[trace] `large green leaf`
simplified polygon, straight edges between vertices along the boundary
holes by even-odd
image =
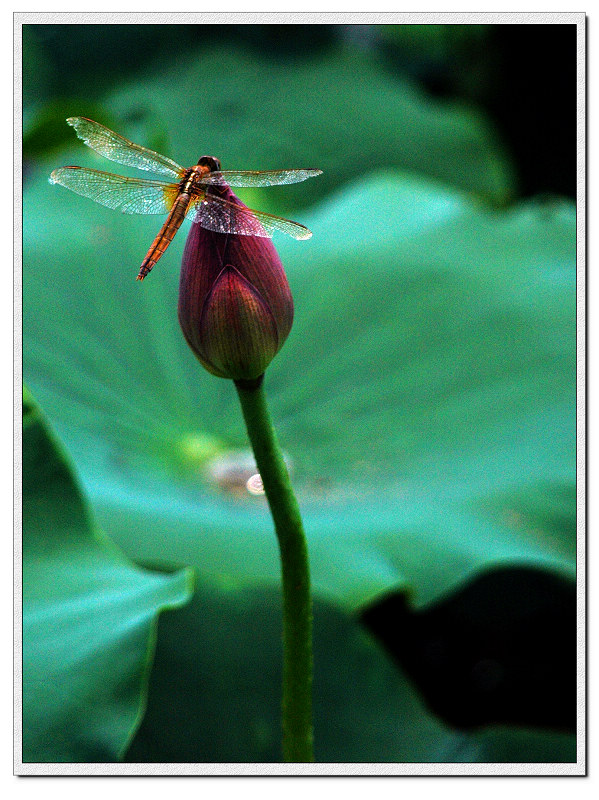
[[[347,188],[305,219],[315,233],[310,243],[279,242],[296,302],[296,320],[288,342],[267,372],[267,390],[282,444],[290,459],[308,534],[316,590],[352,608],[393,586],[409,588],[418,604],[429,602],[480,569],[496,563],[529,563],[574,574],[575,550],[575,211],[569,203],[527,204],[503,213],[491,212],[451,190],[416,178],[381,175]],[[104,527],[132,557],[176,565],[192,563],[211,576],[234,576],[245,581],[278,581],[278,558],[270,519],[263,499],[232,491],[229,478],[218,478],[213,458],[247,446],[233,385],[205,374],[187,349],[176,320],[178,242],[141,286],[132,279],[155,229],[155,220],[126,218],[36,183],[26,195],[24,297],[25,373],[72,452]],[[61,235],[69,211],[68,236]]]
[[[192,603],[180,610],[161,616],[155,666],[151,681],[147,715],[124,759],[139,762],[281,762],[281,671],[282,659],[280,594],[271,590],[201,585]],[[445,728],[425,712],[413,689],[378,648],[352,619],[329,605],[317,601],[315,609],[315,660],[314,693],[315,755],[317,762],[352,762],[429,761],[447,735]]]
[[[178,606],[191,596],[189,572],[160,576],[134,566],[96,529],[72,475],[68,460],[49,430],[38,408],[28,394],[24,401],[23,472],[23,762],[81,762],[114,760],[123,751],[141,719],[149,670],[154,648],[156,619],[160,610]]]

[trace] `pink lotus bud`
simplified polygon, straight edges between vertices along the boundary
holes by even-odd
[[[178,317],[185,337],[193,352],[205,368],[215,376],[237,380],[252,380],[261,376],[288,336],[293,321],[293,299],[282,264],[271,240],[265,237],[212,232],[194,222],[184,249],[180,281]],[[229,188],[218,191],[225,200],[242,205]]]

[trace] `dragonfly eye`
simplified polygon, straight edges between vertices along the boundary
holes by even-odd
[[[216,158],[211,156],[204,156],[199,159],[198,164],[202,166],[207,166],[211,172],[214,171],[221,171],[221,165],[220,160]]]

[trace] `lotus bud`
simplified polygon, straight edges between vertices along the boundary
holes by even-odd
[[[290,331],[293,318],[293,299],[282,264],[271,240],[265,237],[214,232],[194,223],[189,234],[184,251],[180,281],[178,314],[181,327],[188,344],[202,365],[213,375],[238,381],[254,380],[260,377],[284,343]],[[241,205],[241,201],[226,187],[218,191],[227,201]]]

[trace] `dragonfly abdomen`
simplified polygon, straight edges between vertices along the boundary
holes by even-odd
[[[157,235],[141,265],[137,280],[143,280],[162,256],[170,244],[183,221],[187,212],[191,198],[188,193],[182,193],[177,196],[170,212],[164,224]]]

